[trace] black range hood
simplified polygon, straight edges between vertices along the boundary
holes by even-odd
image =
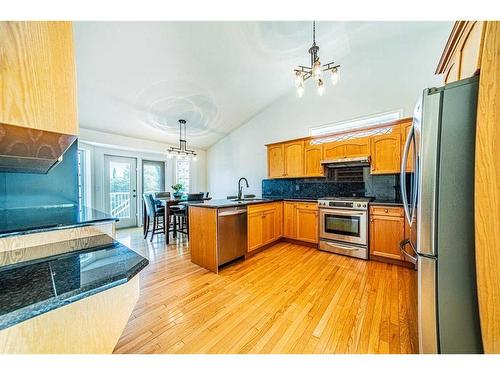
[[[0,172],[29,173],[33,173],[46,174],[60,162],[62,161],[64,152],[69,148],[76,139],[76,136],[47,131],[0,123]]]
[[[320,161],[322,165],[328,168],[337,168],[366,166],[370,166],[370,156],[359,156],[361,157],[344,158],[324,160]]]

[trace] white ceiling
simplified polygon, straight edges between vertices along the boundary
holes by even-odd
[[[188,121],[188,145],[200,148],[207,148],[254,116],[293,88],[293,68],[299,64],[306,65],[309,61],[308,49],[312,39],[311,22],[74,22],[78,87],[79,118],[81,127],[160,142],[177,143],[179,136],[178,119],[183,118]],[[432,37],[434,29],[440,39],[451,30],[452,22],[318,22],[316,26],[316,39],[320,48],[319,55],[323,63],[333,60],[341,64],[346,60],[356,61],[356,54],[362,55],[363,48],[374,43],[387,51],[387,58],[390,62],[391,44],[398,38],[405,37],[408,41],[408,48],[412,49],[412,41],[424,34]],[[361,88],[363,82],[352,82]]]

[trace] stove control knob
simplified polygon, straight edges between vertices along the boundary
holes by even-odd
[[[363,204],[363,207],[366,208],[366,204]]]
[[[359,203],[358,202],[357,207],[361,207],[361,204]]]

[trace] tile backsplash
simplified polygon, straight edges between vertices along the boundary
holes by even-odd
[[[372,196],[379,200],[400,201],[399,186],[399,174],[385,175],[371,175],[368,167],[363,170],[363,182],[336,182],[331,179],[326,177],[318,178],[277,179],[266,179],[262,181],[262,196],[265,198],[309,198],[316,199],[329,196]]]

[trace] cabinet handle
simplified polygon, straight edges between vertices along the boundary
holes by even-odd
[[[384,209],[384,212],[387,213],[388,213],[388,209]]]

